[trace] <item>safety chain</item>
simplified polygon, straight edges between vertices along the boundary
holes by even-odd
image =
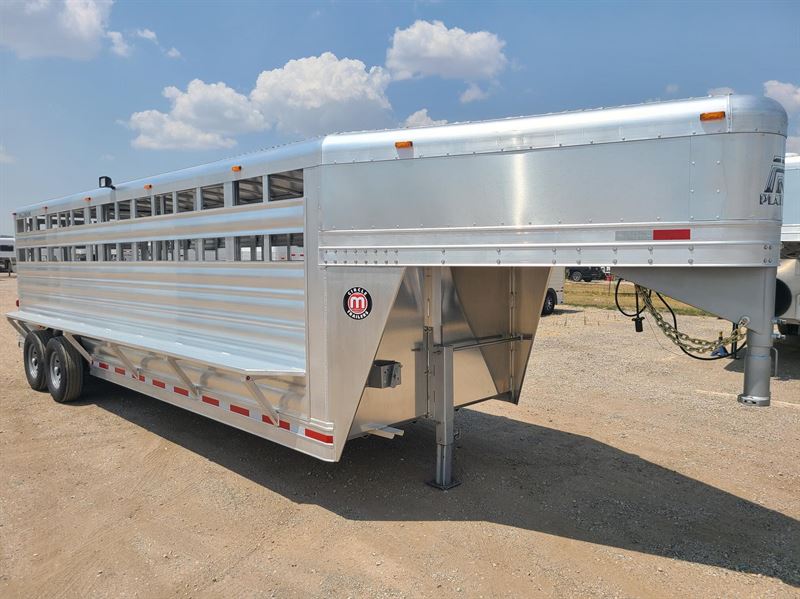
[[[731,334],[725,337],[711,341],[691,337],[677,330],[673,325],[666,321],[660,312],[655,309],[651,300],[651,293],[648,289],[635,284],[635,289],[645,307],[662,331],[672,342],[688,351],[701,354],[711,352],[719,347],[742,341],[747,337],[745,328],[748,322],[746,318],[741,319]]]

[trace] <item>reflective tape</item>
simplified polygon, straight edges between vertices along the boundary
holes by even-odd
[[[282,419],[277,423],[280,429],[326,444],[331,445],[334,441],[333,435],[326,432],[322,432]],[[274,427],[274,423],[268,415],[259,413],[247,408],[231,403],[227,403],[227,410],[244,417],[251,418]],[[223,409],[226,407],[222,401],[214,397],[204,394],[199,398],[205,404]],[[172,392],[183,397],[190,397],[190,391],[185,388],[171,385]],[[161,389],[167,390],[166,382],[156,379],[150,379],[150,384]],[[111,367],[106,362],[92,362],[92,365],[107,370],[112,371]],[[114,366],[113,371],[116,375],[125,376],[127,370]],[[146,376],[132,373],[132,378],[146,384]]]

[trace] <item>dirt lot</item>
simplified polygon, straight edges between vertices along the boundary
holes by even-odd
[[[110,384],[95,382],[76,405],[61,405],[27,388],[12,328],[0,322],[0,476],[0,595],[4,597],[150,597],[195,596],[230,597],[608,596],[799,597],[800,586],[800,347],[784,345],[771,408],[747,408],[734,401],[741,384],[741,362],[699,363],[679,355],[648,327],[636,336],[630,321],[607,310],[564,308],[542,322],[519,407],[492,401],[460,412],[456,471],[462,486],[442,494],[422,483],[431,475],[434,446],[433,426],[423,421],[408,427],[400,440],[370,438],[351,442],[339,464],[327,464]],[[709,317],[683,317],[691,331],[714,335],[721,323]],[[16,280],[0,277],[0,311],[13,308]]]

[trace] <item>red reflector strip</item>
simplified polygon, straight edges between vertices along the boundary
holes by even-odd
[[[189,391],[186,389],[175,386],[174,385],[173,389],[175,393],[187,396],[189,395]]]
[[[281,420],[279,423],[280,428],[282,428],[286,430],[290,430],[290,426],[289,422]]]
[[[219,406],[220,401],[216,399],[209,396],[203,395],[202,397],[202,401],[211,405],[218,406]]]
[[[109,369],[109,365],[107,363],[99,362],[98,365],[101,368],[105,369]]]
[[[139,375],[138,379],[139,379],[140,382],[145,382],[145,378],[144,375]]]
[[[115,367],[115,369],[114,369],[116,374],[125,375],[125,371],[123,368]]]
[[[165,389],[166,385],[164,382],[154,379],[153,378],[152,383],[153,385],[163,389]]]
[[[230,404],[230,411],[240,414],[244,416],[248,416],[250,415],[250,411],[248,409],[232,404]]]
[[[262,415],[262,421],[268,424],[273,424],[273,422],[270,417],[266,415]]]
[[[653,230],[653,240],[691,240],[691,229],[664,229],[662,230]]]
[[[310,429],[305,429],[305,435],[310,438],[329,444],[333,443],[333,435],[324,434]]]

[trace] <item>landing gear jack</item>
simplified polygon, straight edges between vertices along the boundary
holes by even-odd
[[[453,478],[453,459],[455,438],[454,419],[453,374],[453,354],[454,348],[450,346],[440,346],[435,348],[432,354],[434,409],[434,419],[436,423],[436,438],[437,444],[435,478],[427,483],[441,490],[447,490],[458,486],[460,482]]]

